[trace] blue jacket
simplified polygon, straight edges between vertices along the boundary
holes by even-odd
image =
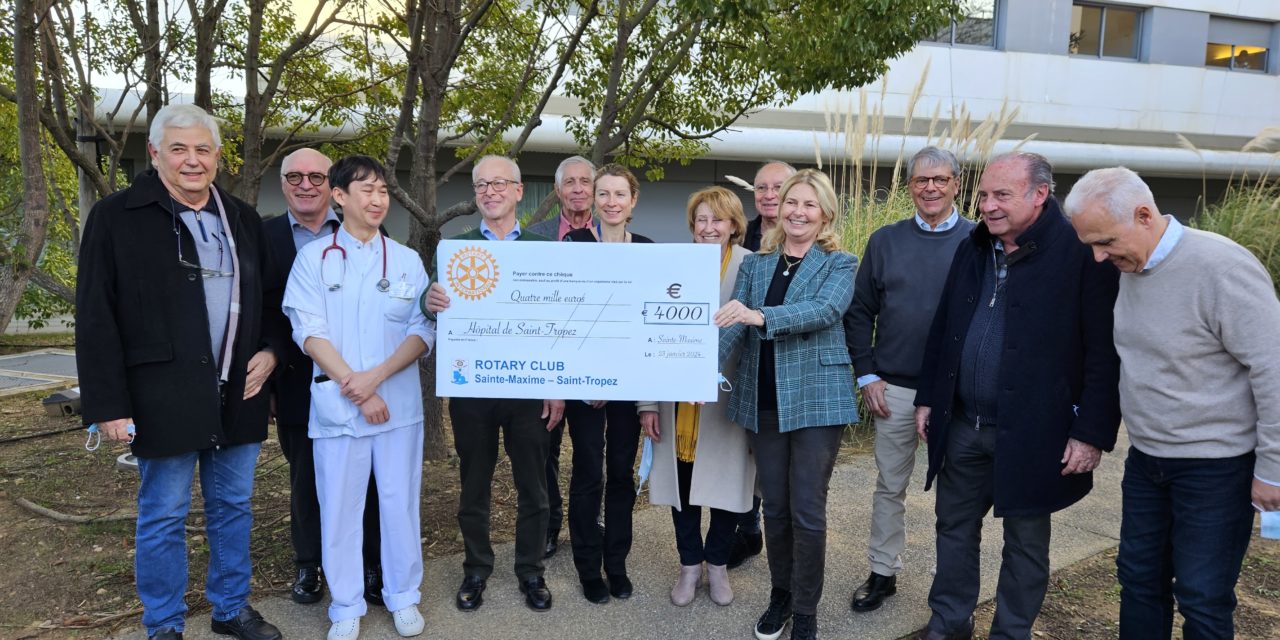
[[[764,300],[779,259],[779,253],[753,254],[744,258],[738,274],[733,297],[749,308],[762,310],[766,321],[764,329],[738,324],[721,330],[719,351],[722,371],[728,358],[740,348],[740,357],[726,414],[730,420],[754,432],[758,424],[757,389],[761,339],[775,339],[775,362],[777,386],[779,430],[785,432],[807,427],[855,424],[858,418],[850,356],[845,344],[842,316],[852,300],[857,257],[844,252],[824,252],[816,244],[806,255],[788,288],[782,306],[764,307]]]
[[[1120,420],[1119,391],[1119,360],[1113,342],[1113,309],[1120,275],[1112,264],[1095,262],[1090,249],[1082,244],[1052,197],[1038,219],[1016,241],[1019,249],[1008,256],[1008,278],[1003,294],[1007,303],[1005,336],[999,356],[997,438],[994,468],[994,504],[996,517],[1051,514],[1076,502],[1091,490],[1092,474],[1061,475],[1061,461],[1069,437],[1108,451],[1114,447]],[[932,408],[928,432],[928,468],[926,490],[945,464],[949,431],[955,408],[956,382],[967,332],[977,304],[986,304],[981,295],[983,272],[991,262],[993,238],[982,222],[956,252],[927,341],[915,404]]]

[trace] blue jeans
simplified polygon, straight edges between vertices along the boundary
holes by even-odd
[[[212,603],[214,620],[225,620],[235,617],[248,602],[251,568],[249,553],[249,537],[252,520],[250,505],[254,475],[260,444],[252,443],[158,458],[138,458],[141,481],[138,495],[135,570],[138,595],[144,607],[142,622],[149,636],[165,626],[182,632],[187,608],[183,598],[187,588],[188,574],[185,522],[190,507],[193,476],[198,461],[210,555],[205,597]]]
[[[1120,637],[1127,640],[1164,639],[1171,638],[1175,597],[1184,620],[1183,639],[1233,638],[1233,613],[1236,603],[1234,590],[1251,533],[1254,517],[1250,497],[1255,454],[1220,459],[1159,458],[1130,447],[1123,480],[1122,525],[1117,567],[1121,588]]]

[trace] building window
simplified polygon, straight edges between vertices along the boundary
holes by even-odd
[[[1268,49],[1263,47],[1242,45],[1234,45],[1214,43],[1207,43],[1205,65],[1211,67],[1218,67],[1236,70],[1266,71],[1267,66]]]
[[[1269,45],[1271,26],[1266,23],[1211,16],[1206,51],[1205,66],[1236,70],[1266,72],[1268,67]]]
[[[926,40],[951,45],[969,45],[995,48],[995,20],[996,0],[959,0],[960,17]]]
[[[1137,59],[1139,54],[1139,41],[1141,10],[1123,7],[1075,3],[1072,8],[1071,30],[1068,49],[1068,54],[1100,57]]]

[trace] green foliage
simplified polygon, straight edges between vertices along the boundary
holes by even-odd
[[[1280,295],[1280,226],[1277,222],[1277,217],[1280,213],[1280,183],[1273,179],[1265,178],[1249,184],[1243,180],[1231,186],[1219,202],[1211,206],[1191,223],[1193,227],[1226,236],[1251,251],[1268,270]]]
[[[782,90],[795,93],[815,92],[828,88],[852,89],[866,85],[887,72],[887,61],[896,58],[949,23],[959,10],[956,0],[796,0],[781,2],[774,0],[732,0],[717,2],[706,0],[687,0],[679,4],[713,12],[717,21],[737,23],[754,30],[758,37],[746,42],[740,54],[742,58],[758,61]]]
[[[591,148],[614,136],[625,140],[616,152],[618,161],[632,167],[648,167],[647,178],[661,178],[657,163],[686,163],[706,152],[705,140],[750,112],[766,107],[789,103],[804,92],[861,86],[884,74],[889,60],[914,47],[917,41],[948,22],[956,6],[951,0],[860,0],[851,2],[740,0],[725,2],[685,1],[662,3],[647,16],[632,15],[645,3],[615,3],[591,26],[584,40],[582,54],[574,59],[564,93],[578,101],[580,113],[570,118],[569,130],[582,147]],[[639,19],[620,54],[619,32]],[[660,77],[652,101],[637,99]],[[613,67],[617,55],[621,56],[621,68]]]
[[[52,210],[45,247],[37,266],[63,284],[74,288],[75,272],[73,225],[78,225],[78,215],[76,210],[77,180],[75,171],[67,157],[52,149],[46,136],[45,170],[49,185],[49,197]],[[24,182],[18,154],[17,106],[7,101],[0,101],[0,239],[7,247],[21,222],[24,208]],[[73,306],[33,284],[27,285],[14,315],[34,328],[44,327],[53,316],[71,313]]]

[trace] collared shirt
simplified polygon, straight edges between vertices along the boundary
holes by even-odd
[[[953,205],[952,213],[948,218],[935,227],[931,227],[917,212],[914,217],[917,224],[921,229],[927,232],[943,232],[955,226],[959,219],[958,209]]]
[[[1169,255],[1183,236],[1185,230],[1183,226],[1177,219],[1170,215],[1163,216],[1168,220],[1168,225],[1162,236],[1142,270],[1144,272],[1154,268]]]
[[[505,237],[499,238],[496,233],[491,230],[484,219],[481,219],[479,226],[480,232],[487,240],[514,240],[520,236],[522,232],[521,227],[518,220],[516,220],[512,230],[505,235]]]
[[[305,245],[323,236],[330,235],[335,227],[341,223],[333,209],[329,208],[323,221],[317,231],[313,232],[307,227],[298,221],[291,211],[286,211],[296,251],[300,251]]]
[[[198,211],[183,207],[176,215],[190,235],[197,250],[197,256],[184,255],[183,259],[189,263],[198,265],[205,270],[202,280],[204,291],[212,354],[216,365],[221,368],[225,355],[225,343],[232,304],[234,276],[233,244],[228,238],[214,199],[211,194],[204,206]],[[180,236],[178,242],[183,242]]]
[[[322,254],[329,245],[324,242],[312,243],[299,252],[289,278],[282,306],[291,323],[293,340],[304,350],[308,338],[319,338],[330,342],[353,371],[366,371],[386,361],[410,334],[418,336],[431,348],[435,341],[435,324],[427,320],[416,302],[430,282],[417,252],[379,234],[363,244],[339,226],[337,241],[347,254],[345,258],[337,251]],[[340,381],[322,381],[311,384],[311,407],[308,435],[312,438],[343,436],[363,437],[422,423],[421,391],[416,365],[411,365],[389,376],[377,389],[391,416],[387,423],[370,425],[358,407],[341,393]],[[386,277],[390,285],[388,291],[379,291],[376,285],[383,276],[384,239],[386,255]],[[317,364],[313,376],[325,374]]]
[[[557,240],[563,240],[566,235],[576,229],[594,227],[598,235],[600,231],[600,224],[599,220],[593,218],[589,220],[588,225],[583,227],[573,227],[568,219],[563,213],[559,215],[559,224]]]

